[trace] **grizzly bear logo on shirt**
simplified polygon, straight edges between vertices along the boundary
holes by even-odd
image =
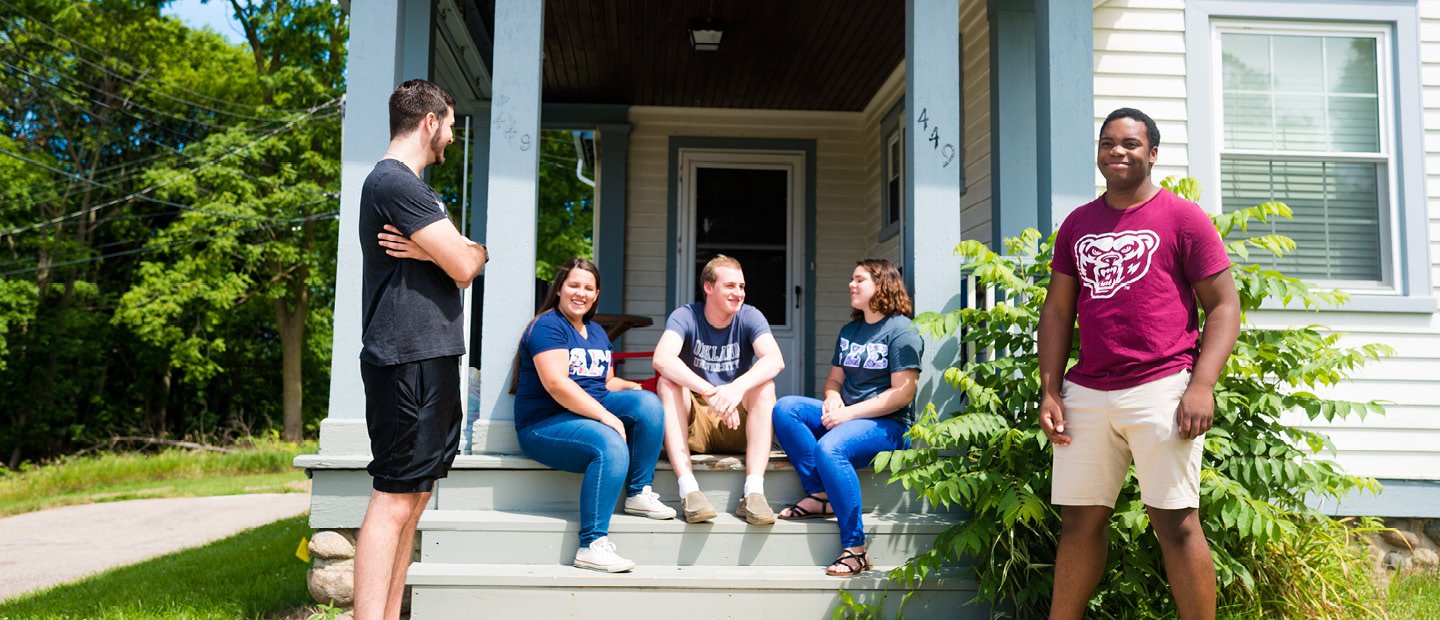
[[[1074,249],[1079,276],[1082,284],[1090,289],[1091,297],[1095,299],[1111,298],[1121,290],[1138,281],[1148,273],[1153,255],[1160,242],[1159,235],[1152,230],[1134,230],[1099,234],[1084,235],[1075,242]]]

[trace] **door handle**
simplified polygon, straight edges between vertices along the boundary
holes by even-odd
[[[795,303],[795,308],[797,309],[801,307],[801,302],[802,288],[798,285],[794,287]]]

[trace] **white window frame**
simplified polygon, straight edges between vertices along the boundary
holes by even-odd
[[[880,144],[881,149],[880,162],[879,231],[877,235],[877,242],[884,242],[901,235],[904,227],[906,198],[905,179],[905,132],[903,100],[895,105],[879,124]],[[891,206],[889,195],[889,185],[892,179],[898,178],[900,187],[898,199],[898,215],[893,221],[889,217]],[[891,154],[897,151],[894,147],[898,147],[898,161]],[[904,256],[903,248],[899,255]],[[902,235],[900,243],[904,244]]]
[[[1379,295],[1401,295],[1394,275],[1400,271],[1400,258],[1394,242],[1400,234],[1397,212],[1395,140],[1393,67],[1390,27],[1377,24],[1300,22],[1263,19],[1218,19],[1211,22],[1212,84],[1223,85],[1222,36],[1228,33],[1292,36],[1373,38],[1376,45],[1379,148],[1377,153],[1232,149],[1224,147],[1224,87],[1211,88],[1216,120],[1212,127],[1216,148],[1213,155],[1217,171],[1225,158],[1258,161],[1305,161],[1384,164],[1384,174],[1378,178],[1379,269],[1380,280],[1343,280],[1321,279],[1308,281],[1315,286]]]
[[[1201,205],[1213,213],[1220,210],[1218,138],[1210,129],[1219,125],[1215,99],[1208,94],[1218,88],[1212,21],[1252,21],[1306,23],[1332,27],[1338,24],[1365,24],[1389,29],[1392,39],[1388,53],[1392,71],[1386,76],[1393,105],[1384,111],[1392,117],[1390,135],[1394,164],[1391,169],[1392,252],[1396,260],[1390,291],[1354,289],[1349,302],[1336,310],[1344,312],[1436,314],[1438,301],[1432,283],[1430,250],[1429,195],[1426,187],[1424,134],[1425,128],[1420,59],[1421,39],[1417,0],[1328,0],[1324,3],[1305,0],[1186,0],[1185,5],[1185,51],[1186,118],[1192,130],[1189,136],[1189,174],[1210,190],[1201,194]]]

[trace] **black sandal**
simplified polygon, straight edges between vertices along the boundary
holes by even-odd
[[[786,520],[797,520],[813,518],[822,518],[835,514],[830,509],[830,504],[827,499],[818,497],[813,494],[808,494],[806,497],[791,504],[782,509],[781,513],[787,513],[791,516],[783,516],[777,513],[778,518]],[[799,504],[806,499],[809,499],[819,503],[821,507],[817,513],[803,508]]]
[[[840,555],[826,570],[826,574],[830,576],[841,577],[854,576],[870,570],[874,567],[867,558],[868,552],[855,553],[847,549],[843,551]],[[844,571],[836,571],[837,566],[844,567]]]

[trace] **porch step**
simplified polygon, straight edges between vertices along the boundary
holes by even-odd
[[[796,521],[777,521],[774,525],[754,526],[729,513],[721,513],[712,523],[688,524],[680,520],[656,520],[620,513],[613,516],[608,534],[621,555],[643,566],[779,566],[805,563],[820,567],[833,561],[839,550],[839,526],[833,518]],[[420,521],[422,563],[462,563],[479,560],[495,564],[570,564],[578,547],[578,513],[444,510],[427,511]],[[936,536],[958,521],[956,515],[872,513],[863,516],[872,562],[899,563],[929,548]]]
[[[485,510],[530,513],[534,512],[577,513],[581,475],[553,470],[520,455],[462,455],[457,458],[447,478],[437,482],[429,510]],[[371,480],[364,468],[370,459],[364,455],[303,455],[294,461],[314,478],[312,490],[311,525],[317,528],[352,528],[360,526],[370,492]],[[742,495],[744,472],[740,456],[697,455],[691,458],[699,486],[719,512],[733,513]],[[887,484],[888,475],[868,469],[857,470],[863,499],[862,511],[868,512],[924,514],[959,511],[937,509],[922,498],[898,485]],[[765,477],[766,494],[776,509],[804,496],[798,478],[782,452],[773,453]],[[657,465],[653,488],[666,502],[678,502],[678,487],[671,465],[663,459]]]
[[[883,617],[892,617],[906,592],[885,578],[887,566],[851,579],[827,577],[818,566],[638,566],[632,573],[608,574],[582,570],[567,565],[457,564],[423,562],[411,566],[408,582],[412,589],[412,618],[451,618],[476,616],[556,619],[610,617],[633,619],[770,618],[789,620],[829,618],[840,601],[838,591],[841,587],[861,601],[882,603],[888,612]],[[990,617],[987,608],[966,605],[975,595],[975,582],[958,572],[929,579],[904,605],[905,619],[941,618],[966,620]]]
[[[472,456],[463,465],[459,459],[447,478],[436,486],[437,507],[446,510],[488,510],[526,512],[578,512],[579,490],[582,478],[580,474],[552,470],[536,462],[508,456],[502,466],[487,466]],[[737,457],[716,457],[707,455],[693,460],[694,473],[701,489],[719,512],[734,512],[742,495],[744,480],[743,466]],[[888,475],[864,468],[858,471],[865,511],[926,513],[934,511],[924,500],[896,485],[887,485]],[[777,453],[771,460],[765,479],[766,495],[773,503],[782,504],[805,496],[796,473],[782,454]],[[653,488],[665,501],[678,502],[678,485],[669,462],[661,460],[656,469]]]

